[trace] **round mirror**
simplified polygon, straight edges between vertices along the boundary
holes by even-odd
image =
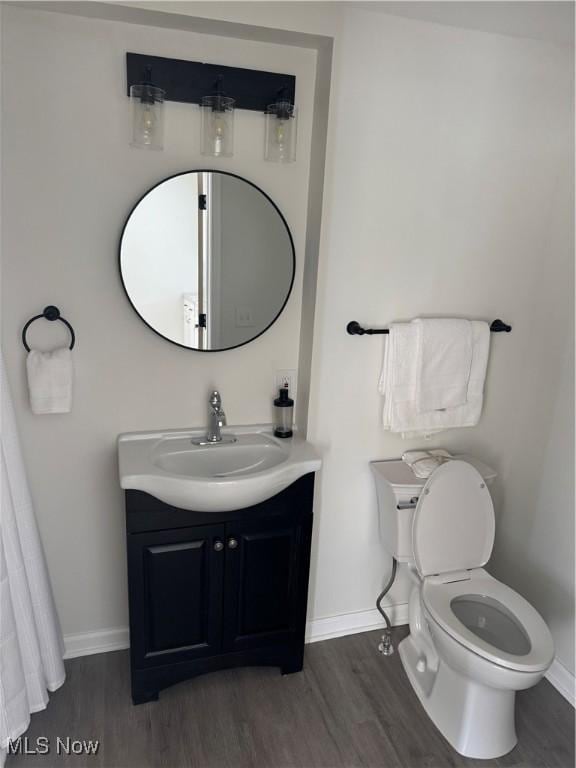
[[[288,299],[294,279],[295,257],[292,237],[283,216],[271,199],[252,183],[232,174],[215,171],[191,171],[170,177],[149,190],[136,204],[125,223],[120,243],[120,270],[123,284],[130,302],[143,321],[154,331],[170,341],[188,348],[205,351],[217,351],[237,347],[254,339],[270,327],[281,313]]]

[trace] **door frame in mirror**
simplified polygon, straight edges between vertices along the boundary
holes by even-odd
[[[118,269],[122,286],[129,303],[141,321],[159,337],[187,351],[209,353],[224,352],[244,346],[256,340],[272,327],[284,310],[291,295],[295,280],[296,266],[296,257],[293,237],[287,222],[279,208],[269,195],[253,182],[238,174],[212,168],[197,168],[173,174],[160,180],[141,195],[130,210],[124,222],[120,235],[118,249]],[[214,349],[200,349],[182,344],[164,335],[144,319],[130,297],[122,272],[122,243],[126,229],[132,215],[138,206],[151,192],[164,183],[170,180],[191,173],[216,173],[238,179],[250,185],[263,195],[272,206],[280,218],[286,230],[288,236],[292,254],[292,274],[289,287],[284,301],[278,312],[267,326],[257,334],[249,339],[233,346]]]

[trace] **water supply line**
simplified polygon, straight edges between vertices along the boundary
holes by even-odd
[[[376,604],[377,609],[384,619],[386,626],[385,630],[381,637],[381,641],[378,646],[378,650],[382,655],[387,656],[392,655],[394,651],[391,635],[392,626],[389,617],[381,605],[381,602],[392,586],[395,579],[397,568],[397,561],[393,556],[392,561],[392,568],[389,580],[377,599]]]

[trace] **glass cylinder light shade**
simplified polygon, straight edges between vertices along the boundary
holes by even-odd
[[[132,105],[132,146],[140,148],[163,150],[164,126],[164,105],[165,91],[148,82],[130,86],[130,97]]]
[[[202,114],[201,137],[201,151],[203,155],[215,157],[231,157],[233,153],[234,123],[234,99],[220,94],[203,97],[200,105]]]
[[[296,134],[297,116],[295,106],[288,101],[279,101],[268,106],[265,116],[265,151],[264,156],[266,161],[285,163],[293,162],[296,157]]]

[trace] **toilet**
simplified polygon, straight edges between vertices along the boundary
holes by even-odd
[[[495,477],[493,470],[470,457],[460,456],[441,465],[425,481],[417,478],[403,461],[372,462],[379,504],[381,538],[388,552],[401,562],[406,563],[413,582],[409,603],[410,634],[399,644],[399,653],[405,672],[423,707],[440,732],[459,753],[467,757],[493,759],[508,753],[517,743],[514,718],[515,692],[537,684],[553,662],[554,652],[552,636],[542,617],[522,596],[490,575],[483,567],[491,556],[495,533],[494,509],[488,486]]]

